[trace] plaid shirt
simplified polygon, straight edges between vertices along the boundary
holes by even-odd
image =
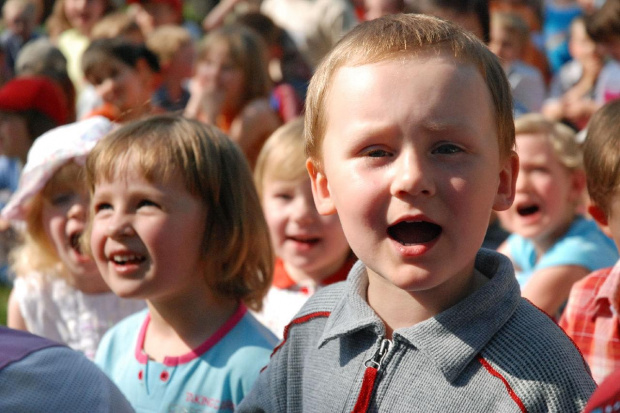
[[[560,321],[560,325],[573,340],[582,353],[591,369],[593,377],[597,383],[601,383],[605,377],[620,368],[620,336],[619,321],[620,299],[620,261],[612,268],[602,269],[594,272],[578,282],[572,287],[567,306]]]

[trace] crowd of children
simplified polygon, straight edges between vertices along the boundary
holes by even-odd
[[[3,3],[0,56],[0,283],[11,290],[7,305],[7,327],[0,330],[0,410],[37,410],[44,394],[55,408],[82,412],[87,402],[105,412],[208,411],[274,412],[295,411],[607,411],[620,403],[612,378],[620,369],[620,202],[617,196],[620,179],[620,0],[223,0],[206,2],[186,0],[8,0]],[[56,388],[53,371],[81,370],[70,386]],[[47,391],[27,402],[25,383],[34,374]],[[100,388],[81,397],[74,395],[79,380]]]

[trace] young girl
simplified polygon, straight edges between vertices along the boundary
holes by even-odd
[[[92,195],[92,211],[89,236],[91,253],[105,280],[114,292],[124,298],[145,299],[149,308],[122,321],[105,336],[97,352],[96,362],[114,381],[138,411],[202,410],[207,406],[219,411],[232,411],[251,387],[261,368],[265,366],[277,339],[246,310],[258,310],[272,279],[273,259],[269,236],[247,162],[236,145],[217,129],[183,117],[160,115],[126,125],[109,135],[96,146],[87,159],[87,177]]]
[[[499,250],[512,259],[523,296],[552,316],[559,316],[573,284],[594,270],[614,265],[618,258],[618,252],[612,240],[602,233],[594,221],[587,219],[581,214],[585,185],[585,174],[583,170],[582,151],[575,139],[575,134],[568,126],[547,120],[540,114],[526,114],[515,121],[517,152],[519,156],[519,173],[516,183],[516,192],[514,202],[510,209],[498,213],[502,223],[512,234]]]
[[[67,70],[74,84],[78,96],[84,85],[80,64],[82,54],[87,47],[90,41],[91,30],[102,17],[115,9],[113,0],[57,0],[50,16],[45,23],[50,37],[67,58]]]
[[[321,216],[317,211],[313,200],[310,178],[306,169],[306,155],[304,149],[303,118],[298,118],[278,128],[265,143],[259,155],[254,176],[274,248],[277,257],[276,261],[273,284],[264,302],[264,308],[256,317],[281,338],[285,328],[313,293],[326,285],[345,280],[356,259],[344,235],[338,215]]]
[[[78,241],[85,227],[88,198],[83,171],[84,157],[99,139],[111,129],[111,123],[104,118],[94,118],[89,120],[53,129],[37,139],[30,150],[18,189],[2,212],[2,218],[25,223],[23,243],[13,252],[13,269],[17,277],[9,300],[8,317],[9,327],[25,330],[58,341],[84,353],[89,358],[93,358],[98,344],[104,332],[122,318],[143,308],[143,302],[120,299],[110,292],[92,260],[83,254]]]
[[[87,116],[101,115],[120,123],[138,119],[153,112],[151,104],[151,95],[158,88],[160,67],[157,56],[142,44],[136,44],[124,39],[117,38],[113,39],[99,39],[92,42],[84,53],[82,60],[82,66],[85,78],[93,85],[97,94],[105,104],[92,112]]]
[[[270,106],[269,98],[271,83],[267,69],[265,45],[260,37],[251,30],[241,25],[229,25],[209,33],[198,47],[197,60],[195,75],[190,83],[190,99],[185,110],[186,116],[217,126],[229,134],[231,138],[240,145],[252,167],[265,140],[281,123],[277,114]]]

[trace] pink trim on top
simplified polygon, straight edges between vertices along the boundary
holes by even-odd
[[[166,356],[163,361],[163,364],[170,367],[189,362],[201,356],[213,347],[231,331],[241,320],[247,312],[247,307],[241,302],[233,315],[212,335],[200,345],[198,347],[183,355],[170,357]],[[136,358],[141,364],[146,364],[148,360],[148,355],[143,351],[146,332],[150,320],[151,320],[149,312],[146,317],[139,333],[135,353]]]

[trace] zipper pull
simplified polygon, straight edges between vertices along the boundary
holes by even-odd
[[[392,342],[388,339],[382,339],[381,343],[377,352],[369,359],[364,364],[366,367],[362,382],[362,386],[358,395],[354,408],[351,413],[366,413],[369,407],[373,392],[377,374],[387,354],[392,346]]]
[[[389,351],[392,346],[392,342],[388,339],[382,339],[380,346],[377,352],[369,359],[363,364],[367,367],[374,368],[379,371],[381,365]]]

